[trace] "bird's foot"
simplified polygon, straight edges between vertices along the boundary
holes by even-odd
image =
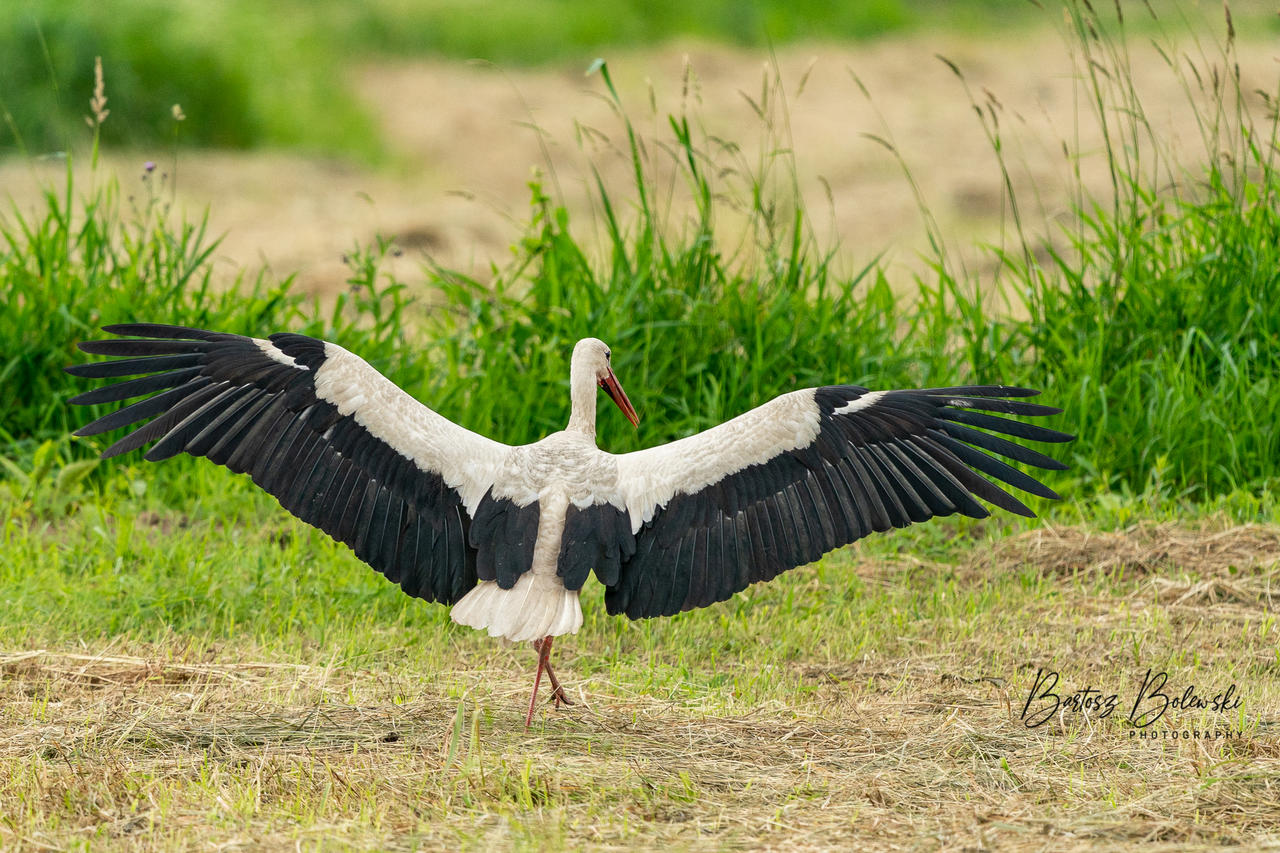
[[[551,696],[557,709],[562,703],[567,706],[576,704],[568,698],[567,694],[555,674],[549,660],[553,639],[552,635],[538,640],[533,641],[533,646],[539,654],[539,671],[545,671],[551,684]]]
[[[530,728],[535,708],[538,690],[543,672],[547,672],[553,685],[553,697],[560,687],[551,672],[549,660],[552,642],[552,636],[533,641],[533,646],[538,653],[538,662],[533,691],[530,702],[525,724],[526,729]]]
[[[546,669],[552,688],[551,695],[555,703],[557,710],[562,702],[565,706],[573,706],[575,703],[568,698],[567,694],[556,677],[553,671],[548,663]]]

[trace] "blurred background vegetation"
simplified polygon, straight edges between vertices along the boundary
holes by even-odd
[[[368,116],[346,86],[345,74],[353,64],[378,58],[431,56],[459,60],[479,59],[508,67],[561,60],[580,69],[607,49],[656,44],[680,37],[758,47],[809,39],[841,42],[924,28],[990,30],[1042,21],[1046,15],[1028,0],[872,0],[832,3],[819,0],[731,0],[600,3],[584,0],[370,0],[366,2],[279,0],[275,2],[174,0],[23,0],[0,5],[0,104],[7,126],[0,134],[0,150],[15,144],[32,153],[66,149],[83,126],[83,94],[93,88],[93,58],[101,56],[111,88],[113,120],[102,129],[107,144],[137,145],[176,138],[169,108],[179,102],[190,117],[178,139],[184,144],[230,148],[283,147],[376,160],[383,151]],[[1235,4],[1243,26],[1277,29],[1274,11],[1254,0]],[[1177,14],[1177,3],[1155,2]],[[1142,27],[1144,16],[1133,10],[1130,16]]]
[[[1018,215],[1030,205],[1005,184],[1008,240],[987,254],[994,281],[955,261],[947,234],[932,233],[926,272],[893,285],[879,262],[847,275],[830,264],[837,248],[817,241],[804,207],[787,195],[797,168],[787,149],[784,99],[760,116],[774,153],[750,178],[745,198],[728,199],[720,165],[727,147],[685,116],[673,116],[654,149],[639,137],[604,68],[596,86],[613,105],[630,147],[635,183],[622,191],[599,184],[593,204],[605,223],[606,245],[587,245],[553,187],[534,179],[529,211],[510,263],[484,280],[430,266],[412,286],[386,267],[394,248],[383,239],[349,252],[349,288],[332,300],[297,293],[290,278],[245,270],[231,287],[212,281],[210,259],[217,241],[201,221],[177,216],[157,196],[124,204],[110,183],[49,188],[42,213],[0,218],[0,369],[11,390],[0,403],[0,427],[16,479],[89,458],[98,447],[66,436],[95,413],[69,409],[64,400],[83,389],[59,368],[81,357],[72,347],[104,323],[143,319],[261,334],[292,328],[340,340],[444,414],[511,443],[533,440],[562,425],[564,361],[574,339],[592,333],[614,344],[621,372],[659,414],[635,434],[604,418],[601,444],[619,452],[703,429],[795,386],[843,381],[882,387],[1001,381],[1038,387],[1067,411],[1058,425],[1081,434],[1071,459],[1082,495],[1117,492],[1194,502],[1268,490],[1280,472],[1280,226],[1275,86],[1258,96],[1232,76],[1233,36],[1218,37],[1192,62],[1169,50],[1167,72],[1184,81],[1210,160],[1181,172],[1136,95],[1128,41],[1182,21],[1149,16],[1136,35],[1119,27],[1113,10],[1068,3],[1063,36],[1073,42],[1082,118],[1092,115],[1107,130],[1110,191],[1099,197],[1078,186],[1074,215],[1037,234]],[[370,3],[60,3],[47,0],[0,9],[5,119],[29,155],[92,137],[95,147],[170,138],[178,132],[169,107],[180,102],[188,116],[179,141],[214,146],[291,146],[377,158],[379,146],[342,84],[344,63],[375,55],[423,53],[515,63],[572,58],[577,69],[601,46],[689,35],[760,45],[774,38],[859,38],[942,21],[957,27],[1062,12],[988,0],[959,0],[937,16],[931,4],[894,0],[836,7],[806,2],[628,4],[609,14],[577,1],[487,4],[483,16],[460,4],[380,0]],[[109,84],[111,118],[92,134],[83,127],[95,56],[101,55]],[[672,223],[660,208],[659,171],[680,183],[694,207],[692,220]],[[992,146],[998,186],[1007,156],[993,101],[972,103]],[[747,236],[746,253],[724,245],[716,228],[731,207]],[[1234,26],[1263,26],[1262,12],[1245,7]],[[160,467],[186,487],[186,463]]]
[[[931,18],[921,0],[889,0],[836,4],[810,0],[688,3],[674,2],[601,4],[579,0],[497,0],[478,4],[454,0],[373,0],[368,3],[230,0],[218,3],[121,0],[93,3],[70,0],[36,0],[0,7],[0,93],[21,142],[31,151],[62,149],[82,125],[82,92],[92,89],[93,57],[103,56],[105,76],[111,80],[116,120],[103,129],[108,144],[135,144],[165,139],[174,131],[168,119],[171,105],[180,102],[192,118],[183,135],[183,142],[222,147],[284,146],[370,158],[380,150],[366,129],[369,123],[343,83],[347,63],[380,56],[435,56],[456,59],[481,59],[505,65],[570,60],[584,67],[600,50],[690,36],[747,45],[809,37],[839,39],[864,38],[898,30]],[[1003,5],[997,0],[959,0],[942,13],[958,20]]]

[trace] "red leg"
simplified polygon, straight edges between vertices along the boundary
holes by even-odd
[[[547,659],[545,666],[552,688],[552,695],[557,709],[562,702],[569,707],[575,704],[568,697],[554,673],[549,660],[550,653],[553,637],[549,637],[544,638],[543,645],[547,652]]]
[[[534,686],[526,719],[526,730],[530,727],[535,707],[536,699],[543,670],[548,667],[548,661],[550,650],[550,642],[534,641],[534,647],[539,653],[538,666]]]
[[[552,696],[557,709],[561,703],[568,705],[573,705],[554,673],[549,660],[553,641],[553,636],[548,636],[542,639],[534,641],[533,646],[539,654],[538,670],[535,679],[535,683],[526,720],[526,728],[530,728],[542,672],[545,670],[551,683],[552,689]]]

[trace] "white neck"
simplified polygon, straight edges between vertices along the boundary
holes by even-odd
[[[584,433],[594,440],[596,432],[597,382],[591,371],[580,365],[577,358],[571,365],[570,389],[571,395],[571,414],[566,430]]]

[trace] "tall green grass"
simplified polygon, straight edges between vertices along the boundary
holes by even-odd
[[[1078,175],[1075,220],[1057,233],[1033,235],[1024,224],[1025,199],[1007,196],[1013,248],[995,252],[1001,266],[997,289],[1009,302],[1026,306],[1027,321],[958,324],[975,366],[990,352],[993,370],[1013,371],[1060,399],[1080,436],[1080,464],[1099,487],[1139,490],[1154,486],[1176,495],[1203,498],[1237,489],[1255,489],[1276,480],[1280,450],[1280,188],[1276,79],[1259,92],[1245,91],[1234,50],[1234,28],[1228,8],[1220,41],[1181,49],[1153,11],[1145,24],[1163,33],[1154,42],[1155,56],[1180,83],[1193,112],[1202,149],[1193,153],[1202,166],[1185,169],[1171,141],[1160,135],[1134,87],[1133,56],[1124,18],[1105,18],[1086,3],[1071,6],[1069,24],[1081,97],[1108,143],[1103,151],[1112,189],[1106,197],[1089,197]],[[941,263],[938,306],[980,314],[972,289],[945,272],[956,265]],[[1001,162],[1002,174],[1009,174],[995,105],[974,103]]]
[[[64,507],[67,489],[86,471],[72,460],[96,456],[97,444],[69,440],[69,433],[107,408],[80,409],[66,403],[78,390],[62,368],[83,358],[74,342],[102,336],[100,326],[130,317],[162,318],[203,328],[229,329],[259,336],[290,328],[344,341],[382,370],[410,387],[421,386],[429,368],[418,356],[409,335],[403,284],[377,280],[377,268],[390,248],[385,242],[354,248],[347,256],[351,270],[350,289],[324,307],[293,290],[291,278],[273,281],[264,274],[216,275],[212,260],[219,241],[208,233],[206,220],[188,221],[171,215],[169,200],[148,173],[125,203],[116,183],[77,188],[69,162],[63,186],[45,192],[43,216],[30,217],[15,208],[0,217],[0,370],[0,440],[9,477],[28,496],[47,486],[51,502]],[[161,492],[181,500],[181,483],[191,476],[192,466],[186,461],[157,471],[159,482],[178,490]],[[143,494],[147,487],[128,477],[114,488]]]
[[[0,294],[1,382],[17,392],[0,398],[0,434],[10,442],[63,433],[80,419],[64,403],[70,389],[60,369],[76,357],[70,344],[76,339],[92,335],[105,318],[129,313],[167,315],[178,305],[182,315],[193,321],[256,328],[265,316],[287,316],[299,299],[289,294],[288,282],[268,284],[262,276],[238,279],[230,289],[213,288],[211,258],[217,242],[209,238],[204,222],[170,223],[162,211],[163,203],[153,197],[143,210],[122,212],[117,186],[103,186],[77,196],[70,168],[63,188],[45,191],[43,217],[28,217],[15,210],[0,225]]]
[[[63,405],[81,387],[57,368],[79,357],[71,345],[102,323],[146,319],[254,333],[294,328],[340,341],[447,416],[512,444],[535,440],[566,421],[567,357],[577,337],[604,337],[643,417],[638,433],[617,418],[601,418],[601,446],[621,452],[700,430],[794,387],[836,382],[892,387],[988,382],[1031,385],[1067,410],[1057,424],[1082,436],[1069,450],[1084,492],[1118,490],[1200,502],[1274,483],[1279,457],[1280,218],[1275,115],[1255,115],[1233,76],[1230,39],[1185,80],[1211,156],[1189,173],[1175,165],[1132,93],[1125,29],[1082,6],[1071,8],[1082,90],[1108,131],[1112,194],[1100,199],[1080,193],[1076,218],[1061,231],[1036,231],[1024,200],[1008,197],[1010,240],[996,255],[1001,270],[993,282],[963,274],[938,233],[932,275],[904,298],[875,263],[851,276],[835,272],[831,248],[819,246],[795,197],[781,98],[760,97],[768,157],[746,164],[737,150],[698,132],[696,116],[672,116],[665,138],[642,140],[603,67],[598,70],[634,164],[630,187],[596,185],[598,252],[542,180],[533,182],[531,214],[514,262],[485,283],[434,267],[412,286],[389,275],[381,261],[392,248],[384,242],[351,252],[351,289],[332,306],[305,301],[283,283],[246,276],[233,291],[211,285],[207,238],[200,225],[173,221],[165,210],[122,212],[110,187],[99,187],[78,203],[70,188],[49,195],[43,221],[12,215],[2,224],[0,339],[11,396],[0,405],[0,426],[20,457],[94,415]],[[1006,151],[995,111],[979,109],[997,153]],[[748,239],[726,244],[717,227],[730,213]],[[674,216],[673,196],[691,201],[692,217]],[[95,445],[86,441],[63,454],[87,454]]]

